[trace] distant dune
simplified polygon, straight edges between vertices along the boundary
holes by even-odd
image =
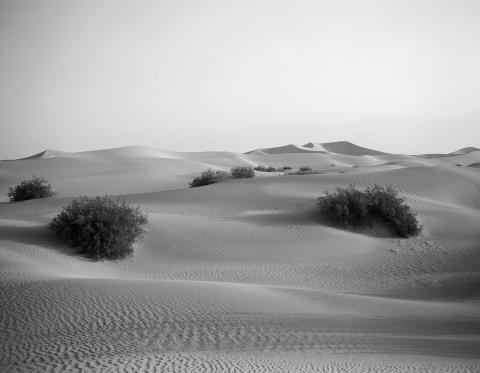
[[[376,155],[381,155],[386,153],[361,147],[346,141],[340,141],[338,142],[324,143],[320,145],[326,150],[331,153],[341,154],[353,156]]]
[[[435,156],[417,156],[385,153],[342,141],[331,143],[311,143],[259,149],[243,154],[231,152],[177,152],[139,146],[74,153],[49,150],[20,160],[0,162],[0,196],[5,202],[8,187],[34,174],[47,177],[60,194],[55,198],[17,203],[0,202],[0,372],[40,371],[285,372],[404,372],[480,372],[480,150],[467,147],[456,152]],[[145,240],[135,245],[134,255],[123,260],[91,262],[76,254],[64,243],[56,239],[45,225],[75,195],[120,195],[149,214]],[[382,231],[349,231],[322,224],[314,210],[315,200],[322,192],[353,183],[361,187],[373,184],[393,185],[415,210],[424,229],[419,237],[402,240]],[[317,172],[310,175],[284,175],[259,172],[253,180],[231,180],[200,188],[188,189],[188,182],[206,168],[229,170],[234,165],[262,165],[301,167],[307,164]]]
[[[338,154],[354,156],[373,155],[387,154],[382,152],[361,147],[346,141],[338,141],[340,142],[320,143],[308,143],[302,146],[291,144],[279,147],[267,148],[260,149],[248,152],[247,154],[255,152],[262,152],[268,154],[278,154],[301,153],[307,153]]]
[[[480,149],[475,147],[465,147],[467,148],[463,148],[449,154],[454,155],[464,155],[473,152],[480,151]]]
[[[446,154],[426,154],[418,155],[418,157],[429,158],[427,159],[436,158],[446,157],[459,156],[466,155],[471,153],[480,151],[480,149],[473,147],[466,147],[450,153]]]

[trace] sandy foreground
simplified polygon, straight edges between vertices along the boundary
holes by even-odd
[[[141,146],[80,153],[48,151],[24,160],[0,162],[0,200],[6,201],[7,188],[34,174],[47,177],[60,194],[52,199],[0,204],[0,372],[98,371],[167,372],[480,372],[480,151],[466,148],[453,154],[416,156],[385,154],[342,142],[261,149],[245,154],[226,152],[176,153]],[[134,255],[124,260],[93,262],[78,256],[45,227],[51,218],[76,195],[121,195],[150,214],[145,239],[136,245]],[[377,183],[396,186],[416,211],[425,231],[417,238],[397,239],[385,231],[349,232],[323,225],[314,212],[315,200],[323,191],[351,183],[366,185]],[[202,188],[188,189],[187,183],[207,167],[227,170],[234,165],[310,166],[319,174],[291,176],[263,173],[250,180],[231,180]]]

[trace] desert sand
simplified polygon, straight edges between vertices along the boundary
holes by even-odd
[[[480,372],[480,149],[467,148],[448,154],[401,155],[368,149],[346,142],[281,146],[256,150],[243,154],[228,152],[175,152],[140,146],[75,153],[48,150],[22,160],[0,161],[0,367],[1,372],[119,371],[142,372]],[[136,244],[134,255],[123,260],[92,262],[78,255],[46,228],[48,221],[76,195],[120,195],[150,215],[144,240]],[[352,183],[362,186],[378,183],[396,187],[417,212],[424,229],[418,238],[400,239],[383,230],[346,231],[323,224],[314,211],[315,199],[325,191]],[[319,172],[311,175],[287,175],[257,172],[256,179],[233,180],[190,190],[187,183],[208,167],[229,170],[232,166],[257,164],[298,167],[308,165]],[[8,204],[7,188],[34,174],[47,177],[58,194],[55,198]]]

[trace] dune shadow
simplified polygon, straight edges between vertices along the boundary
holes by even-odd
[[[30,226],[22,226],[0,225],[0,239],[6,241],[11,241],[19,244],[40,246],[45,249],[54,250],[63,254],[74,256],[79,256],[75,249],[59,239],[46,225]]]
[[[269,211],[250,214],[229,218],[238,221],[268,227],[276,225],[324,226],[353,233],[366,235],[371,237],[382,238],[399,238],[395,229],[387,222],[379,220],[375,220],[367,224],[357,227],[347,226],[343,226],[332,223],[328,218],[324,216],[315,209],[312,208],[305,211],[294,211],[281,212]]]
[[[310,218],[312,222],[314,222],[319,225],[323,225],[328,227],[345,231],[352,233],[361,234],[372,237],[379,238],[400,238],[396,231],[388,222],[380,220],[381,219],[374,220],[366,224],[355,227],[348,225],[344,226],[336,224],[332,222],[325,216],[320,213],[316,210],[312,209],[306,213],[306,216]]]
[[[390,292],[379,294],[372,293],[371,296],[394,299],[413,300],[430,301],[463,302],[461,301],[477,300],[480,295],[480,278],[474,278],[456,282],[447,282],[440,284],[418,288],[403,289],[395,290]]]

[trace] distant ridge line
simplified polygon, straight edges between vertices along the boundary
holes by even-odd
[[[210,151],[198,152],[184,152],[168,151],[149,146],[134,145],[114,148],[91,150],[76,152],[68,152],[50,149],[25,157],[14,159],[6,159],[1,161],[19,161],[40,159],[63,158],[128,158],[176,158],[184,153],[205,153]],[[304,154],[335,154],[353,156],[375,156],[392,154],[359,146],[353,143],[346,141],[338,141],[336,142],[321,143],[309,142],[303,145],[290,144],[274,147],[260,148],[245,152],[244,154],[266,154],[270,155],[303,153]],[[465,147],[450,153],[436,153],[411,155],[415,157],[427,159],[436,158],[461,156],[474,152],[480,151],[480,148],[474,147]]]
[[[385,155],[389,153],[379,151],[362,147],[347,141],[337,141],[339,142],[317,143],[310,142],[300,146],[292,144],[278,147],[265,148],[257,149],[244,154],[250,154],[256,152],[261,152],[267,154],[278,154],[299,153],[303,153],[340,154],[353,156],[376,155]]]

